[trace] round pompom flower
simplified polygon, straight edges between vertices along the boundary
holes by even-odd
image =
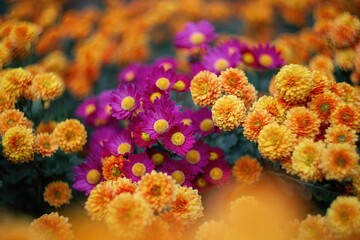
[[[256,158],[251,158],[251,157],[247,155],[245,156],[240,158],[236,161],[232,170],[232,174],[238,182],[242,183],[251,184],[259,180],[260,175],[262,170],[263,169],[259,163]]]
[[[170,176],[175,180],[176,184],[178,184],[184,186],[191,186],[190,180],[191,181],[194,177],[193,173],[192,175],[192,170],[190,165],[186,163],[184,159],[176,161],[177,160],[169,160],[164,162],[159,170],[159,171],[167,173]]]
[[[134,144],[132,139],[130,133],[123,131],[125,132],[117,133],[119,134],[114,134],[109,140],[109,141],[105,143],[104,147],[114,155],[117,156],[121,155],[126,156],[130,154],[134,151]]]
[[[125,176],[122,169],[124,161],[126,161],[126,160],[122,155],[116,156],[112,155],[103,159],[103,167],[102,167],[104,178],[107,180],[116,180],[119,178],[125,177]]]
[[[325,142],[329,144],[332,143],[348,143],[351,145],[355,145],[355,144],[358,140],[358,138],[355,130],[345,125],[340,124],[338,125],[333,125],[326,129]]]
[[[176,187],[175,182],[171,177],[166,174],[168,173],[157,172],[153,170],[150,174],[145,174],[138,183],[137,193],[139,193],[143,198],[149,202],[151,206],[154,211],[159,212],[168,207],[174,199],[175,195],[175,191]]]
[[[41,122],[37,127],[35,133],[36,131],[36,134],[44,133],[48,133],[51,134],[53,132],[57,125],[57,122],[53,121],[49,121],[47,122]]]
[[[68,218],[61,216],[56,212],[51,213],[42,215],[40,218],[33,220],[29,227],[29,234],[32,239],[47,240],[71,240],[75,239],[72,229],[72,225],[68,222]]]
[[[296,139],[289,129],[282,125],[278,125],[277,123],[272,123],[267,125],[261,130],[258,138],[259,150],[262,156],[272,161],[280,160],[286,158],[290,156],[294,146]]]
[[[258,110],[254,110],[247,115],[244,122],[243,126],[244,130],[244,136],[245,136],[251,141],[257,142],[258,140],[258,136],[263,127],[271,123],[275,122],[275,119],[267,110],[263,109],[256,109]]]
[[[293,133],[299,138],[313,138],[319,133],[319,129],[321,121],[319,119],[316,113],[304,107],[292,107],[287,113],[287,117],[284,123],[291,131]]]
[[[341,144],[329,144],[325,150],[322,155],[322,159],[320,167],[325,175],[326,179],[335,179],[341,181],[348,177],[352,176],[356,173],[359,159],[359,156],[356,151],[354,147],[347,143]]]
[[[320,239],[331,239],[331,234],[330,229],[326,221],[326,218],[320,215],[313,216],[309,214],[306,219],[302,221],[300,225],[298,231],[298,235],[299,234],[297,239],[307,240]]]
[[[360,130],[360,114],[359,109],[356,105],[347,103],[347,104],[343,103],[338,105],[335,110],[331,115],[330,119],[332,124],[339,125],[337,124],[342,124],[347,126],[358,131]]]
[[[40,154],[43,157],[49,157],[53,155],[57,150],[58,149],[58,145],[55,138],[54,139],[54,135],[50,134],[46,132],[47,133],[43,133],[37,134],[35,139],[36,153]]]
[[[284,106],[279,102],[279,99],[272,96],[264,96],[260,98],[259,98],[252,106],[250,110],[253,111],[264,109],[275,118],[275,119],[280,125],[285,120],[286,116],[286,110]]]
[[[304,139],[296,146],[293,153],[291,158],[292,168],[297,175],[304,181],[318,181],[323,179],[323,175],[319,167],[321,160],[322,155],[326,145],[322,142],[315,142],[309,139]]]
[[[349,196],[339,196],[333,201],[328,209],[327,208],[326,218],[332,232],[344,236],[348,236],[354,233],[359,233],[360,225],[360,203],[357,197]]]
[[[3,155],[10,161],[16,163],[27,163],[33,160],[34,156],[35,148],[35,136],[32,131],[32,129],[27,128],[24,126],[15,126],[7,131],[3,137],[2,140],[3,151]]]
[[[149,157],[146,153],[138,153],[140,154],[135,154],[129,155],[129,161],[125,161],[123,165],[123,170],[126,177],[132,179],[132,181],[138,181],[142,178],[141,177],[155,169],[155,164]]]
[[[240,98],[243,96],[243,92],[244,88],[248,83],[248,79],[245,74],[244,71],[236,68],[229,68],[224,71],[222,71],[220,76],[219,77],[222,87],[225,92],[226,95],[234,95]]]
[[[334,65],[332,61],[331,57],[321,54],[317,54],[319,55],[316,55],[310,60],[309,65],[309,69],[313,71],[314,72],[333,72],[334,70]]]
[[[64,121],[59,123],[56,127],[53,133],[58,144],[60,149],[66,153],[70,153],[77,152],[81,151],[86,143],[87,135],[87,133],[83,124],[81,124],[79,120],[73,119],[68,119]]]
[[[298,103],[305,102],[309,96],[311,91],[313,88],[312,76],[310,71],[305,67],[300,65],[294,64],[283,66],[275,77],[275,87],[278,93],[282,99],[289,103]]]
[[[196,133],[200,135],[201,137],[205,137],[210,134],[215,132],[219,132],[219,129],[215,126],[214,125],[211,112],[208,108],[203,108],[194,112],[192,115],[192,122],[191,126],[195,132]]]
[[[34,76],[32,83],[32,87],[33,87],[35,92],[35,96],[39,96],[42,100],[47,101],[53,100],[61,96],[63,93],[65,89],[65,85],[63,79],[58,75],[54,73],[40,73]]]
[[[33,123],[28,119],[24,116],[24,113],[16,109],[12,109],[4,111],[0,115],[0,134],[3,136],[6,132],[9,129],[16,126],[24,126],[28,128],[32,128],[33,127]]]
[[[68,204],[69,202],[72,197],[71,190],[66,182],[60,181],[55,181],[57,182],[52,182],[46,186],[44,193],[43,192],[44,201],[48,202],[50,206],[56,207],[57,208],[63,205],[64,204]]]
[[[190,126],[185,125],[182,123],[178,123],[173,126],[165,135],[164,133],[163,141],[165,148],[171,150],[175,153],[180,155],[184,155],[192,148],[194,143],[195,143],[195,139],[194,141],[195,136]]]
[[[12,109],[15,108],[16,99],[11,93],[7,92],[3,89],[0,86],[0,113],[5,111],[6,110]]]
[[[343,12],[345,13],[340,14],[334,19],[333,24],[332,24],[330,29],[329,36],[331,40],[335,45],[336,46],[340,48],[343,48],[355,42],[358,38],[360,34],[360,21],[357,17],[352,15],[348,12]]]
[[[221,129],[225,131],[230,131],[240,126],[240,124],[244,122],[246,115],[246,109],[244,104],[242,100],[233,95],[225,95],[217,100],[212,109],[212,117],[215,125]]]
[[[135,239],[142,236],[144,229],[151,224],[155,217],[150,205],[144,198],[136,194],[124,193],[119,195],[108,205],[106,217],[105,219],[109,229],[116,235],[122,238],[126,238]]]
[[[257,99],[258,98],[257,95],[258,93],[254,86],[251,84],[249,83],[245,85],[243,91],[243,95],[240,99],[243,101],[246,108],[246,109],[250,109],[253,104]]]
[[[207,181],[219,186],[222,184],[227,182],[231,175],[231,169],[224,160],[218,160],[214,161],[210,161],[210,163],[204,167],[204,179]]]
[[[220,82],[215,74],[210,72],[206,70],[200,72],[195,76],[194,77],[191,82],[190,89],[193,101],[195,104],[201,106],[199,107],[211,106],[215,103],[218,98],[222,96],[222,90]]]
[[[330,117],[332,113],[333,112],[334,112],[336,108],[341,101],[341,99],[335,94],[328,91],[322,94],[320,94],[314,97],[308,105],[312,111],[314,111],[319,116],[320,120],[324,123],[329,123]]]
[[[313,88],[310,93],[311,97],[313,97],[317,95],[322,94],[330,90],[331,87],[334,82],[330,80],[328,76],[322,72],[318,71],[313,71],[311,72],[314,85],[313,83]]]
[[[120,119],[124,120],[133,118],[136,109],[138,109],[141,105],[141,101],[142,99],[141,92],[138,90],[133,86],[129,84],[127,86],[119,85],[119,88],[111,93],[111,100],[109,104],[111,108],[110,112],[112,113],[112,117],[115,117],[116,119]]]
[[[7,71],[4,76],[3,76],[1,81],[1,85],[5,91],[11,94],[16,98],[17,98],[24,94],[27,89],[31,84],[32,79],[33,77],[31,73],[31,72],[21,68],[15,68]]]
[[[190,164],[192,171],[193,175],[197,175],[199,172],[203,172],[203,167],[207,165],[208,163],[208,159],[210,155],[208,151],[208,147],[202,140],[198,139],[191,149],[186,153],[185,158],[186,162]]]

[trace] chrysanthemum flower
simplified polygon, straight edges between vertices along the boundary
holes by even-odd
[[[34,156],[35,146],[35,136],[32,131],[33,130],[23,126],[15,126],[6,132],[2,139],[3,153],[6,158],[10,161],[16,163],[26,163],[33,160]]]
[[[108,142],[105,143],[105,148],[109,151],[114,155],[117,156],[121,155],[126,156],[130,154],[134,151],[134,146],[135,148],[133,141],[129,132],[124,131],[124,132],[119,133],[114,135],[110,138]]]
[[[275,86],[279,96],[289,103],[298,103],[305,102],[308,98],[313,87],[313,83],[311,73],[306,67],[300,65],[294,64],[283,66],[275,77]]]
[[[143,129],[144,128],[140,125],[136,126],[135,130],[133,133],[133,139],[135,143],[136,143],[139,148],[143,148],[145,149],[147,147],[151,148],[153,144],[157,143],[157,139],[151,139],[150,135],[149,134],[142,131]]]
[[[207,165],[208,163],[208,159],[210,155],[208,151],[208,146],[201,140],[199,138],[193,146],[193,148],[188,151],[185,156],[185,160],[191,165],[193,175],[197,175],[199,172],[203,172],[203,167]]]
[[[173,239],[176,233],[170,232],[170,227],[167,222],[164,221],[161,217],[157,215],[151,225],[146,228],[147,229],[143,232],[150,233],[152,234],[146,236],[146,239],[151,240],[164,240]]]
[[[127,119],[132,119],[134,114],[134,111],[140,107],[141,103],[141,92],[138,90],[133,86],[129,84],[127,86],[119,85],[119,86],[118,90],[113,91],[111,95],[111,101],[109,104],[111,108],[110,112],[111,112],[113,117],[124,120]]]
[[[153,170],[150,174],[145,174],[138,183],[137,193],[139,193],[143,198],[149,202],[151,206],[154,211],[159,212],[168,207],[174,199],[175,195],[175,191],[176,187],[175,182],[171,177],[166,174],[168,173],[157,172]]]
[[[202,63],[205,68],[211,72],[215,73],[216,74],[220,74],[221,71],[225,71],[227,68],[232,67],[236,67],[236,65],[239,61],[240,59],[240,55],[236,54],[230,55],[226,49],[219,47],[217,47],[209,51],[203,56],[203,60]]]
[[[101,221],[105,217],[107,213],[107,208],[109,204],[114,198],[120,194],[124,193],[128,193],[132,194],[135,193],[136,185],[132,183],[130,179],[124,178],[120,178],[115,181],[112,180],[99,183],[93,190],[91,190],[90,194],[85,204],[85,208],[91,216],[93,220]]]
[[[334,82],[327,77],[323,72],[319,71],[313,71],[311,72],[314,85],[313,83],[313,88],[310,93],[311,96],[313,97],[317,95],[322,94],[328,91]]]
[[[200,72],[195,76],[194,77],[191,82],[190,89],[193,101],[195,104],[201,106],[199,107],[211,106],[215,103],[218,98],[222,96],[222,91],[221,84],[216,75],[206,70]]]
[[[3,89],[2,89],[0,85],[0,113],[5,111],[11,109],[15,108],[16,99],[11,93],[7,92]]]
[[[17,126],[24,126],[28,128],[32,128],[33,124],[31,121],[24,116],[24,113],[16,109],[10,109],[0,113],[0,135],[4,135],[10,128]]]
[[[171,211],[175,216],[179,216],[183,221],[185,225],[187,225],[191,224],[197,220],[199,218],[203,216],[203,208],[201,200],[201,196],[199,195],[197,190],[195,190],[191,187],[179,186],[177,186],[176,192],[175,199],[171,204],[172,208]]]
[[[258,109],[251,111],[246,117],[243,125],[244,131],[244,136],[245,136],[251,141],[257,142],[258,140],[258,136],[263,127],[271,123],[275,122],[275,119],[267,110],[263,109]]]
[[[84,120],[85,125],[89,125],[93,126],[97,125],[96,121],[98,121],[97,114],[98,110],[98,99],[95,95],[95,97],[91,97],[86,99],[86,100],[79,104],[76,110],[76,116],[83,118]]]
[[[169,159],[169,154],[168,152],[164,152],[153,149],[149,149],[148,154],[150,159],[154,162],[157,167],[161,165],[162,165],[163,162]]]
[[[194,177],[191,170],[192,170],[190,165],[186,163],[184,159],[176,161],[177,160],[169,160],[164,162],[159,170],[160,172],[164,172],[171,176],[173,180],[175,180],[176,184],[178,184],[184,186],[191,186],[190,182]]]
[[[146,153],[141,153],[137,154],[133,154],[129,155],[129,161],[125,161],[123,165],[123,171],[126,177],[131,179],[134,181],[138,181],[142,178],[141,177],[155,169],[155,164],[149,157]]]
[[[309,69],[313,71],[328,72],[333,72],[334,70],[334,65],[331,58],[330,57],[326,55],[318,54],[311,59],[309,63]]]
[[[251,158],[251,157],[247,155],[245,156],[240,158],[236,161],[232,171],[233,176],[235,177],[238,182],[242,183],[251,184],[259,180],[260,175],[262,170],[263,169],[259,163],[256,158]]]
[[[194,131],[202,137],[205,137],[210,134],[215,132],[219,132],[220,130],[215,126],[214,125],[211,112],[208,108],[203,108],[197,111],[195,111],[192,115],[191,120],[191,126]]]
[[[243,101],[246,108],[246,109],[250,109],[253,104],[257,99],[258,97],[257,95],[258,93],[253,84],[248,83],[248,84],[244,86],[243,92],[243,96],[240,99]]]
[[[358,91],[354,87],[347,83],[343,82],[338,82],[340,83],[333,83],[332,86],[331,91],[332,91],[336,94],[346,103],[360,104],[358,103],[360,100],[360,95]]]
[[[68,222],[68,218],[61,216],[56,212],[51,213],[42,215],[40,218],[33,220],[29,227],[29,234],[31,238],[35,239],[46,240],[44,239],[51,240],[71,240],[75,239],[72,229],[72,225]]]
[[[281,52],[276,50],[275,46],[270,46],[269,42],[265,45],[260,44],[254,49],[253,53],[256,59],[257,64],[257,68],[261,70],[268,69],[274,69],[282,67],[285,64],[284,60],[281,56]]]
[[[65,89],[65,86],[63,81],[61,77],[58,75],[54,73],[40,73],[33,77],[32,86],[35,90],[35,95],[41,98],[42,100],[47,101],[53,100],[57,98],[62,95]]]
[[[285,120],[286,116],[286,110],[283,106],[278,100],[278,99],[272,96],[264,96],[260,98],[252,105],[251,111],[254,111],[264,109],[275,118],[276,121],[280,124]]]
[[[159,89],[157,90],[165,91],[169,91],[173,86],[176,80],[176,74],[174,70],[172,69],[165,70],[163,67],[155,67],[149,75],[148,75],[147,79],[147,83],[148,87],[155,86]]]
[[[72,197],[71,190],[66,182],[60,181],[55,181],[57,182],[52,182],[46,186],[44,193],[43,192],[44,201],[48,202],[50,206],[56,207],[57,208],[63,205],[64,204],[68,204],[69,202]]]
[[[66,153],[69,153],[81,151],[86,142],[87,134],[87,133],[83,124],[81,124],[79,120],[73,119],[68,119],[64,121],[59,123],[56,127],[53,133],[58,144],[60,149]]]
[[[231,169],[228,165],[225,160],[215,160],[217,161],[212,161],[207,164],[204,169],[204,175],[203,175],[205,180],[219,186],[222,184],[227,182],[231,175]]]
[[[333,125],[326,129],[325,142],[329,144],[334,143],[332,144],[339,143],[348,143],[351,145],[355,145],[358,139],[357,134],[356,136],[356,131],[345,125],[340,124],[338,125]]]
[[[316,113],[304,107],[294,107],[287,112],[287,117],[284,123],[291,131],[294,134],[299,138],[313,138],[319,133],[319,129],[321,121],[319,119]]]
[[[238,127],[244,122],[246,115],[246,109],[244,104],[242,100],[233,95],[225,95],[217,100],[212,109],[212,117],[215,125],[221,129],[225,131],[229,131],[233,130]]]
[[[299,227],[299,232],[298,239],[306,240],[321,239],[330,239],[331,235],[329,226],[327,225],[326,218],[320,215],[313,216],[309,214],[306,219],[302,221]]]
[[[236,68],[229,68],[224,71],[222,71],[220,77],[219,75],[220,82],[221,80],[222,87],[226,95],[234,95],[240,98],[243,97],[243,92],[244,88],[248,83],[248,79],[245,74],[244,71]]]
[[[259,147],[258,145],[259,150],[263,157],[267,158],[272,161],[276,161],[278,159],[283,159],[290,156],[294,146],[296,139],[289,129],[282,125],[278,125],[277,123],[271,123],[263,127],[259,134],[258,141]]]
[[[192,148],[194,143],[195,143],[195,139],[194,141],[195,136],[192,130],[192,128],[182,123],[178,123],[173,126],[165,135],[164,133],[163,141],[165,148],[171,150],[175,153],[180,155],[184,155]]]
[[[54,135],[47,133],[41,133],[36,135],[35,142],[36,153],[40,154],[43,157],[49,157],[53,155],[57,150],[58,149],[58,145],[55,138],[54,139]]]
[[[35,133],[36,131],[36,134],[44,133],[48,133],[51,134],[53,132],[57,125],[57,122],[53,121],[49,121],[47,122],[41,122],[37,127]]]
[[[103,159],[103,167],[102,167],[104,178],[107,180],[116,180],[119,178],[125,177],[125,176],[122,169],[124,161],[126,161],[126,159],[121,155],[117,156],[113,155],[110,155],[110,156]]]
[[[355,42],[358,38],[360,34],[360,21],[357,17],[352,15],[348,12],[343,12],[345,13],[340,14],[334,19],[333,24],[332,24],[330,29],[329,36],[331,40],[337,47],[342,48],[347,46]]]
[[[143,103],[142,101],[144,107],[152,106],[153,105],[155,100],[157,99],[161,99],[163,98],[168,99],[170,95],[169,91],[165,91],[161,90],[155,86],[152,86],[145,89],[144,90],[142,99]]]
[[[167,223],[169,227],[169,231],[175,236],[175,239],[181,239],[183,234],[185,230],[185,226],[183,221],[180,216],[175,214],[171,211],[165,211],[158,216],[162,219],[163,219],[163,221]]]
[[[176,78],[175,82],[172,88],[172,90],[174,90],[178,92],[187,92],[189,89],[191,81],[191,79],[186,75],[179,73]]]
[[[141,65],[137,63],[126,66],[123,70],[122,70],[118,77],[118,80],[125,83],[136,83],[138,79],[138,74],[141,69]]]
[[[345,125],[349,127],[358,131],[360,130],[360,114],[359,109],[356,105],[352,104],[348,104],[342,103],[344,104],[339,104],[332,113],[330,119],[331,123],[336,125],[341,124]]]
[[[224,239],[229,232],[230,232],[227,225],[222,221],[218,222],[212,220],[209,222],[204,222],[198,229],[195,236],[195,240],[207,240]]]
[[[322,155],[326,145],[322,142],[315,142],[309,139],[303,139],[295,148],[291,160],[292,168],[297,175],[304,181],[318,181],[323,179],[323,175],[319,167],[321,160]]]
[[[360,203],[357,197],[349,196],[340,196],[332,202],[330,206],[327,210],[326,216],[327,222],[332,232],[341,236],[348,236],[354,233],[359,233],[360,225]]]
[[[210,147],[209,145],[209,153],[210,155],[208,160],[211,161],[219,160],[223,160],[225,159],[225,155],[223,149],[222,149],[219,147]]]
[[[336,65],[341,69],[345,71],[351,71],[355,69],[355,64],[356,53],[354,49],[349,48],[347,49],[339,50],[335,51],[335,55],[334,57]]]
[[[5,91],[10,93],[16,98],[20,97],[30,85],[33,77],[31,73],[28,71],[24,69],[20,68],[14,68],[16,69],[11,69],[7,71],[5,75],[3,76],[1,81],[1,85]]]
[[[135,239],[145,234],[144,230],[151,224],[155,217],[152,210],[150,205],[144,198],[136,194],[124,193],[119,195],[108,205],[106,217],[106,222],[111,232],[118,236],[122,238],[126,238]]]
[[[329,92],[325,92],[325,93],[315,96],[310,103],[308,103],[309,106],[311,110],[315,112],[323,123],[328,123],[330,119],[332,112],[334,112],[341,100],[336,94]]]

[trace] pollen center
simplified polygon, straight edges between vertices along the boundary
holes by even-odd
[[[131,148],[131,145],[128,143],[123,143],[121,144],[120,144],[117,150],[118,153],[122,155],[126,154],[126,153],[130,152]]]
[[[338,136],[338,143],[342,143],[345,142],[346,138],[344,134],[342,134]]]
[[[201,95],[206,95],[208,92],[208,84],[204,82],[203,83],[202,82],[200,86],[199,93]]]
[[[144,164],[140,163],[135,163],[132,167],[132,172],[135,176],[139,177],[143,176],[146,172],[146,168]]]
[[[129,97],[125,97],[121,102],[121,108],[126,111],[128,111],[132,109],[135,105],[135,99],[133,97],[127,96]]]
[[[160,153],[156,153],[152,155],[151,158],[154,162],[156,165],[160,165],[164,160],[164,156]]]
[[[153,128],[158,134],[161,134],[167,131],[169,127],[169,123],[164,119],[160,119],[158,120],[154,123]]]
[[[216,181],[221,179],[223,176],[223,171],[219,168],[215,167],[217,168],[213,168],[210,172],[210,174],[209,174],[212,179]]]
[[[196,150],[192,149],[194,150],[191,150],[187,152],[185,157],[187,161],[191,164],[197,164],[200,160],[200,153]]]
[[[155,92],[151,94],[150,99],[153,104],[155,100],[155,99],[159,98],[160,99],[162,95],[160,94],[162,93],[156,92]]]
[[[99,171],[95,169],[91,169],[87,174],[86,176],[87,182],[93,185],[94,185],[100,182],[101,178],[101,175]]]
[[[218,71],[226,70],[229,66],[230,65],[229,62],[225,59],[221,58],[222,59],[219,59],[215,62],[214,67],[214,68]]]
[[[144,133],[142,131],[141,136],[142,140],[147,142],[148,141],[152,140],[151,139],[149,135],[150,134]]]
[[[188,118],[184,119],[181,121],[186,125],[191,126],[192,120]]]
[[[268,54],[264,54],[260,56],[259,61],[262,66],[267,67],[271,66],[273,64],[273,60],[272,60],[271,56],[268,55]]]
[[[210,161],[217,160],[219,157],[217,153],[215,152],[210,152],[210,156],[209,159]]]
[[[191,34],[190,38],[190,42],[195,45],[198,45],[204,42],[205,40],[205,35],[203,33],[199,32],[194,32],[196,33]]]
[[[158,88],[162,90],[166,90],[170,87],[170,83],[169,79],[165,78],[166,77],[162,77],[158,79],[155,84]]]
[[[186,86],[184,82],[180,80],[178,81],[174,84],[173,89],[177,90],[178,91],[182,91],[184,90]]]
[[[213,122],[212,120],[207,118],[207,119],[202,120],[200,124],[200,129],[205,132],[210,132],[213,128],[214,127]]]
[[[205,188],[207,185],[207,183],[205,179],[201,178],[200,177],[197,181],[197,186],[201,188]]]
[[[85,111],[86,115],[89,115],[95,112],[96,111],[96,107],[95,104],[90,104],[86,106]]]
[[[253,55],[249,53],[244,53],[243,56],[243,61],[244,63],[249,65],[254,63],[255,59]]]
[[[171,138],[171,142],[176,146],[182,146],[185,141],[185,137],[181,132],[177,132],[173,134]]]
[[[329,111],[330,107],[331,106],[327,103],[324,103],[320,105],[320,109],[322,112],[326,112]]]
[[[185,179],[185,176],[183,172],[179,170],[174,171],[171,175],[172,177],[176,182],[176,183],[180,185],[184,183]]]

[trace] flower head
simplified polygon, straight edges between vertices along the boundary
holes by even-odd
[[[139,77],[139,71],[141,71],[141,65],[137,63],[129,65],[122,70],[118,77],[118,79],[120,82],[129,83],[136,83]]]
[[[212,117],[211,111],[207,108],[203,108],[199,110],[194,112],[191,119],[192,120],[192,124],[191,125],[194,131],[202,137],[205,137],[210,134],[215,132],[219,132],[219,130],[214,124]]]
[[[44,133],[48,133],[51,134],[53,132],[57,125],[57,122],[53,121],[49,121],[47,122],[41,122],[37,127],[35,133],[36,131],[36,134]]]
[[[311,59],[309,63],[309,69],[313,71],[314,72],[333,72],[334,70],[334,65],[331,58],[329,56],[321,54],[318,54]]]
[[[236,161],[232,171],[233,176],[235,177],[238,182],[242,183],[251,184],[259,180],[260,175],[262,170],[263,169],[259,163],[256,158],[251,158],[251,157],[247,155],[245,156],[240,158]]]
[[[44,198],[44,201],[48,202],[49,204],[50,205],[57,208],[63,205],[64,204],[68,204],[70,199],[72,198],[71,191],[68,184],[62,181],[55,181],[57,182],[52,182],[46,186],[45,190],[43,194]]]
[[[293,133],[299,138],[313,138],[319,133],[319,129],[321,121],[319,119],[316,113],[304,107],[295,107],[290,109],[287,113],[287,117],[284,123],[291,131]]]
[[[119,178],[125,177],[125,176],[122,169],[124,161],[126,161],[126,159],[121,155],[117,156],[113,155],[110,155],[110,156],[103,159],[103,164],[102,168],[104,177],[106,180],[116,180]]]
[[[205,166],[204,171],[204,178],[205,180],[218,186],[222,184],[227,182],[231,175],[231,169],[228,165],[225,160],[217,160],[213,161],[210,161],[208,165]]]
[[[98,98],[96,97],[90,97],[78,105],[76,112],[76,116],[84,118],[84,121],[86,125],[94,125],[97,123],[95,123],[97,115],[98,105]]]
[[[3,76],[1,81],[1,85],[5,91],[10,93],[16,98],[17,98],[24,94],[26,89],[30,86],[33,77],[31,73],[31,72],[21,68],[15,68],[7,71],[4,76]]]
[[[220,74],[221,71],[225,71],[227,68],[231,67],[235,67],[237,63],[238,63],[240,59],[240,55],[237,54],[229,55],[227,50],[223,48],[218,47],[210,51],[209,50],[205,56],[204,54],[203,60],[202,62],[205,68],[212,72],[216,74]]]
[[[3,136],[6,132],[8,130],[13,127],[18,126],[24,126],[28,128],[32,128],[33,124],[33,123],[24,116],[24,113],[16,109],[10,109],[0,113],[0,134]]]
[[[43,157],[49,157],[53,155],[57,150],[58,149],[58,145],[55,139],[53,134],[45,133],[39,133],[41,134],[37,134],[35,139],[35,143],[36,149],[35,147],[36,152],[42,156]]]
[[[119,119],[125,120],[128,119],[132,119],[134,114],[134,111],[140,107],[141,103],[141,92],[138,90],[133,86],[129,84],[129,85],[125,86],[119,85],[119,86],[118,90],[112,92],[111,95],[111,100],[109,104],[111,108],[110,112],[112,113],[112,117],[116,117],[114,118]]]
[[[56,127],[53,133],[56,140],[58,144],[60,149],[66,153],[69,153],[81,151],[86,142],[87,137],[87,133],[83,124],[81,124],[79,120],[73,119],[68,119],[64,121],[59,123]]]
[[[159,68],[154,68],[152,72],[148,75],[147,82],[148,86],[155,86],[159,89],[157,90],[165,91],[169,91],[173,86],[175,82],[176,78],[176,74],[174,70],[172,69],[165,70],[163,67],[157,67]]]
[[[347,126],[358,131],[360,130],[360,114],[358,106],[354,105],[355,104],[347,103],[348,104],[342,103],[344,104],[340,104],[335,108],[334,112],[332,112],[330,120],[332,124],[339,125],[337,124],[342,124]]]
[[[330,88],[333,83],[333,82],[327,75],[320,71],[313,71],[311,72],[313,81],[314,82],[312,91],[310,93],[311,96],[313,97],[317,95],[322,94],[330,90]]]
[[[140,180],[142,176],[143,176],[147,173],[149,173],[153,170],[155,169],[155,164],[149,157],[146,153],[141,153],[137,154],[133,154],[129,155],[129,161],[125,161],[123,166],[123,170],[126,177],[131,179],[136,182]]]
[[[333,24],[332,24],[330,29],[329,36],[331,40],[335,45],[336,46],[340,48],[343,48],[355,42],[358,38],[360,34],[360,21],[357,17],[352,15],[348,12],[343,12],[345,13],[340,14],[334,19]]]
[[[62,95],[65,89],[65,85],[64,82],[60,76],[54,73],[39,73],[33,78],[32,85],[35,91],[35,95],[36,95],[45,101],[53,100],[57,98]]]
[[[208,147],[202,140],[198,139],[193,146],[193,148],[188,151],[185,156],[185,161],[191,165],[193,175],[197,175],[199,172],[203,172],[203,167],[205,167],[208,163],[208,159],[210,155],[208,151]]]
[[[117,156],[121,155],[126,156],[130,154],[134,151],[134,145],[133,141],[129,132],[125,131],[114,135],[110,138],[108,142],[105,142],[105,148],[109,150],[113,155]]]
[[[211,106],[215,103],[218,98],[222,96],[222,90],[221,85],[216,75],[206,70],[200,72],[195,76],[194,77],[191,82],[190,89],[193,101],[195,104],[201,106],[199,107]]]
[[[264,96],[260,98],[253,104],[253,105],[251,109],[253,111],[264,109],[275,118],[276,122],[280,123],[279,124],[283,123],[286,117],[286,110],[284,106],[280,103],[279,99],[272,96]]]
[[[191,185],[190,181],[194,178],[194,175],[192,174],[192,170],[190,165],[186,163],[184,159],[182,160],[177,160],[179,161],[173,160],[169,160],[164,162],[159,170],[159,171],[167,173],[176,183],[177,184],[190,187]]]
[[[178,92],[187,92],[189,89],[191,81],[191,79],[186,75],[179,73],[176,78],[173,85],[172,90],[174,90]]]
[[[330,119],[332,112],[334,112],[337,106],[340,102],[341,101],[339,97],[335,94],[330,92],[325,92],[325,93],[315,96],[309,104],[308,104],[311,110],[315,112],[323,123],[328,123]]]
[[[339,143],[348,143],[351,145],[355,145],[358,139],[357,134],[356,136],[356,131],[345,125],[340,124],[338,125],[333,125],[326,129],[325,142],[329,144],[334,143],[332,144]]]
[[[158,168],[164,162],[168,160],[169,160],[169,154],[168,152],[164,152],[153,149],[149,149],[148,153],[149,157],[155,164]]]
[[[219,77],[222,87],[224,90],[225,94],[230,95],[234,95],[240,98],[244,96],[243,92],[245,87],[248,83],[248,79],[245,74],[244,71],[236,68],[228,68],[224,71],[222,71],[220,76]]]
[[[312,216],[313,215],[308,215],[306,219],[302,221],[299,227],[299,232],[298,239],[310,240],[313,239],[330,239],[331,235],[330,229],[328,225],[327,226],[326,218],[320,215]]]
[[[258,137],[260,132],[263,128],[265,126],[271,123],[275,122],[275,119],[267,110],[263,109],[258,109],[250,112],[246,117],[243,125],[244,131],[244,136],[245,136],[250,140],[256,142],[258,141]]]
[[[284,60],[281,56],[281,52],[276,50],[275,46],[270,46],[269,42],[265,45],[260,44],[254,49],[253,53],[256,59],[257,65],[257,66],[260,70],[269,69],[276,69],[281,67],[285,64]]]
[[[195,136],[192,130],[188,125],[184,125],[183,123],[177,123],[165,134],[164,135],[163,142],[166,149],[170,149],[175,153],[180,155],[184,155],[192,148],[194,143],[195,143],[195,139],[194,141]]]
[[[209,152],[210,155],[208,160],[211,161],[220,160],[224,160],[225,158],[224,150],[219,147],[210,147],[208,148]]]

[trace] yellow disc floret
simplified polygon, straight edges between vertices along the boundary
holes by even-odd
[[[133,97],[129,96],[125,97],[121,102],[121,108],[126,111],[128,111],[132,109],[133,107],[134,109],[135,103],[135,99]]]

